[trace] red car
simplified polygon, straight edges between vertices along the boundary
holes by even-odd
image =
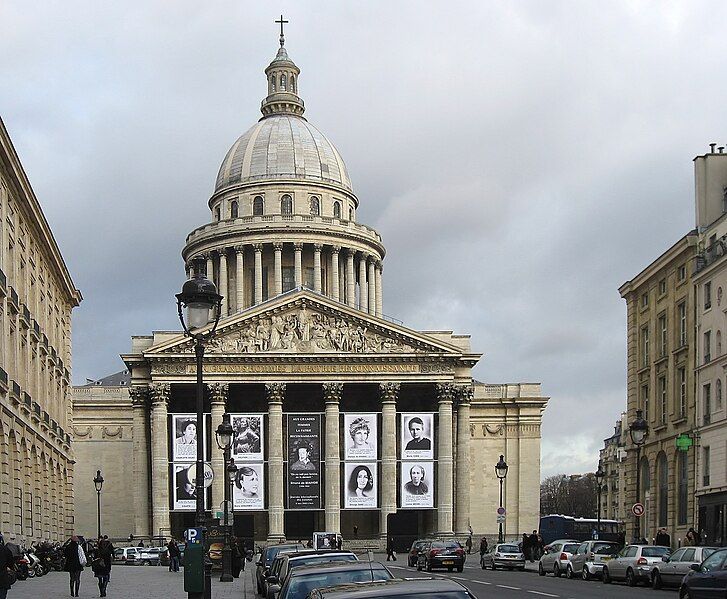
[[[430,541],[420,551],[417,566],[418,570],[426,569],[429,573],[435,568],[445,568],[451,572],[455,567],[459,573],[463,571],[466,555],[464,548],[457,541]]]

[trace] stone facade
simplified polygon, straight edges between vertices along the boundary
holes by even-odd
[[[608,438],[604,440],[604,446],[599,453],[599,457],[605,476],[602,486],[601,508],[603,518],[624,522],[629,518],[630,510],[626,503],[626,461],[627,453],[626,448],[629,438],[628,426],[626,422],[626,414],[622,413],[614,428],[614,434]]]
[[[0,528],[6,539],[19,543],[40,540],[64,540],[72,532],[74,524],[74,463],[71,451],[71,403],[70,399],[71,361],[71,310],[81,302],[81,295],[74,285],[40,206],[13,146],[4,124],[0,120],[0,328],[0,497]]]

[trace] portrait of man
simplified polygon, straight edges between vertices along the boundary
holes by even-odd
[[[298,444],[294,457],[297,457],[297,460],[293,462],[290,468],[293,471],[316,471],[316,467],[313,461],[311,461],[311,457],[313,450],[312,444],[308,443]]]
[[[434,485],[434,466],[433,462],[422,461],[418,462],[401,462],[400,479],[400,506],[406,508],[424,508],[433,507]]]
[[[433,459],[433,414],[402,414],[401,440],[402,454],[402,459]]]

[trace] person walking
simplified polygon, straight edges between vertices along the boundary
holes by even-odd
[[[465,544],[466,546],[466,550],[467,554],[471,554],[472,550],[472,537],[470,534],[467,539]]]
[[[388,539],[386,550],[387,550],[387,561],[391,561],[391,560],[395,561],[397,560],[394,549],[394,539],[390,536]]]
[[[231,571],[233,578],[239,578],[240,573],[244,568],[244,560],[239,539],[233,536],[230,540],[231,550]]]
[[[113,546],[109,540],[103,538],[99,538],[96,554],[96,557],[92,563],[92,568],[94,575],[98,580],[100,597],[106,597],[106,590],[110,579],[113,551]]]
[[[685,545],[696,546],[700,544],[699,536],[696,532],[693,527],[690,527],[685,538]]]
[[[73,597],[78,597],[81,573],[87,562],[85,553],[78,541],[78,537],[74,534],[67,543],[64,549],[65,565],[65,569],[69,574],[69,580],[71,595]]]
[[[483,555],[488,552],[488,543],[487,538],[483,536],[480,542],[479,551],[481,559],[482,559]]]
[[[11,587],[15,580],[13,569],[14,558],[11,552],[5,544],[2,535],[0,535],[0,599],[6,599],[8,591]]]

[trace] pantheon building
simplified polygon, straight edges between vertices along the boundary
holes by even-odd
[[[207,420],[204,432],[194,426],[196,368],[191,340],[178,331],[133,337],[131,351],[121,356],[130,374],[127,393],[110,392],[102,385],[76,389],[74,411],[77,461],[85,460],[90,473],[111,458],[133,472],[133,503],[122,493],[103,509],[116,519],[107,523],[116,536],[179,535],[194,522],[194,490],[188,483],[188,468],[195,458],[197,442],[202,442],[215,476],[205,498],[212,518],[223,500],[224,458],[213,437],[225,411],[230,413],[235,432],[232,453],[240,472],[232,489],[235,534],[257,542],[309,538],[314,531],[340,532],[345,539],[381,543],[389,536],[402,539],[420,535],[458,536],[496,534],[499,485],[493,469],[502,453],[510,467],[505,483],[506,530],[509,537],[538,527],[541,417],[547,402],[537,383],[486,384],[473,380],[472,370],[481,358],[467,335],[445,330],[415,331],[384,315],[384,243],[378,232],[358,220],[359,203],[342,156],[324,134],[308,121],[299,91],[299,69],[289,56],[281,36],[279,51],[265,71],[267,94],[261,105],[262,118],[237,139],[223,158],[209,202],[211,220],[189,233],[181,253],[189,275],[198,257],[224,297],[218,330],[206,351],[204,366]],[[94,510],[95,493],[82,490],[76,508]]]

